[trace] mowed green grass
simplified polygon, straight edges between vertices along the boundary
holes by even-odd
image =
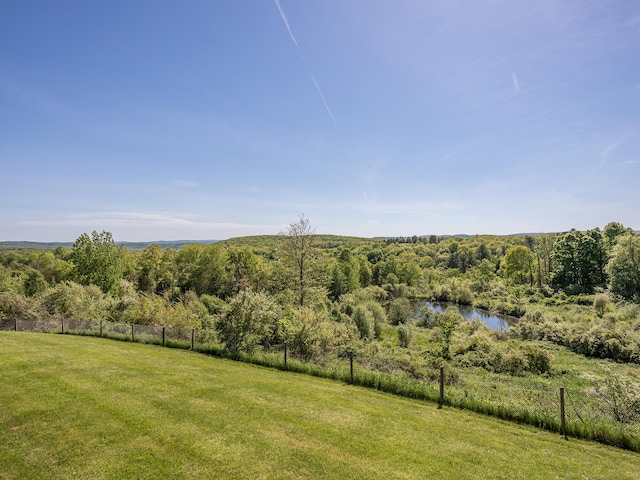
[[[191,352],[97,338],[0,331],[0,479],[75,478],[83,479],[186,478],[238,479],[281,478],[391,479],[424,478],[454,479],[471,478],[640,478],[640,454],[583,441],[562,439],[558,435],[465,412],[393,396],[331,381],[214,358]]]

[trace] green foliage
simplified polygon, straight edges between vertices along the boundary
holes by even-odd
[[[374,318],[371,312],[363,306],[356,306],[351,317],[359,333],[360,338],[363,340],[370,340],[375,336],[374,322]]]
[[[538,312],[533,312],[525,315],[512,330],[524,340],[543,340],[567,347],[577,353],[596,358],[607,358],[623,362],[640,363],[640,331],[630,328],[627,322],[607,313],[603,318],[588,318],[572,316],[565,318]]]
[[[223,300],[215,296],[211,295],[201,295],[200,300],[207,310],[210,315],[220,315],[224,313],[228,307],[228,304]]]
[[[596,394],[601,398],[607,409],[616,421],[622,424],[629,424],[640,420],[640,389],[633,383],[614,374],[609,374],[604,377],[603,383],[596,388]]]
[[[407,324],[402,324],[398,326],[398,339],[400,347],[408,348],[412,342],[414,336],[414,332],[412,326]]]
[[[442,343],[442,357],[446,359],[451,359],[450,349],[453,333],[460,320],[460,317],[456,309],[450,307],[442,314],[436,313],[437,318],[434,323],[440,327],[440,332]]]
[[[400,297],[393,300],[389,306],[387,317],[389,321],[392,325],[398,325],[406,322],[413,311],[410,301],[405,297]]]
[[[90,236],[84,233],[76,240],[72,248],[70,257],[75,267],[75,280],[82,285],[97,285],[104,293],[112,291],[116,288],[125,271],[124,252],[123,248],[115,246],[111,233],[104,231],[100,233],[94,231]]]
[[[4,319],[9,320],[24,320],[22,319],[34,320],[45,316],[45,312],[39,299],[22,295],[15,291],[0,291],[0,320]]]
[[[176,286],[178,281],[176,267],[176,258],[177,252],[172,249],[163,250],[161,246],[157,244],[152,244],[143,250],[143,252],[138,256],[136,270],[138,287],[139,291],[147,293],[163,294],[165,292],[171,293]]]
[[[630,233],[625,235],[617,237],[617,241],[611,252],[611,258],[606,269],[610,279],[611,288],[613,292],[627,299],[640,299],[640,236],[634,233]]]
[[[353,258],[351,251],[347,249],[343,249],[339,254],[337,261],[332,266],[330,272],[330,279],[329,294],[332,299],[336,300],[342,295],[356,291],[360,286],[360,265],[357,260]]]
[[[609,307],[611,302],[609,296],[604,294],[598,294],[594,296],[593,307],[599,317],[602,317]]]
[[[248,289],[242,291],[229,301],[229,309],[219,320],[216,326],[221,340],[232,355],[236,356],[241,352],[251,353],[269,331],[269,327],[275,324],[279,314],[279,308],[272,298],[265,294]]]
[[[31,297],[43,293],[47,289],[48,285],[44,276],[40,271],[36,270],[30,270],[27,274],[23,281],[23,289],[26,296]]]
[[[230,296],[232,290],[231,283],[227,268],[228,262],[227,252],[217,244],[207,245],[192,244],[184,246],[178,251],[175,264],[177,271],[179,288],[183,293],[193,289],[198,295],[217,295],[224,299]]]
[[[524,246],[517,246],[508,250],[503,261],[503,267],[505,276],[515,283],[522,284],[526,283],[533,284],[533,265],[534,257],[530,250]]]
[[[49,316],[53,318],[61,318],[85,320],[100,320],[109,316],[110,308],[112,304],[112,298],[104,293],[95,285],[81,285],[74,282],[63,282],[52,287],[44,292],[42,302]]]
[[[235,293],[247,288],[259,289],[263,287],[264,281],[263,275],[264,271],[264,267],[262,259],[253,253],[249,247],[232,247],[227,247],[226,251],[228,258],[228,264],[227,269],[229,273],[229,280]]]
[[[349,324],[332,322],[322,313],[306,307],[299,307],[281,319],[281,328],[283,339],[286,340],[291,353],[306,361],[318,358],[331,352],[340,345],[359,334],[353,331]]]
[[[378,303],[371,300],[364,303],[364,306],[371,315],[373,319],[373,331],[375,339],[379,339],[382,331],[383,325],[387,323],[387,316],[382,306]]]
[[[606,257],[602,235],[597,228],[583,233],[575,230],[562,235],[555,244],[551,255],[555,266],[551,278],[552,285],[558,288],[566,288],[579,291],[592,291],[594,287],[603,284],[605,280],[604,270],[606,261]]]
[[[619,237],[627,233],[627,229],[619,222],[610,222],[604,227],[603,234],[604,239],[606,248],[610,251],[615,245]]]

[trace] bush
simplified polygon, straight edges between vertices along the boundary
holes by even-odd
[[[596,387],[596,393],[603,401],[605,408],[615,421],[625,424],[636,422],[640,420],[640,388],[627,380],[624,380],[613,374],[608,374],[604,380],[604,384]]]
[[[405,348],[409,347],[413,338],[413,330],[411,326],[406,324],[401,324],[403,325],[398,326],[398,337],[400,346]]]
[[[507,373],[513,375],[523,375],[528,369],[528,361],[526,355],[521,351],[517,349],[509,347],[499,347],[492,350],[490,363],[496,373]]]
[[[551,369],[551,364],[552,358],[549,352],[541,348],[534,345],[526,345],[524,348],[524,352],[528,362],[527,370],[534,373],[541,374],[548,373]]]
[[[378,303],[374,301],[367,301],[364,305],[366,309],[370,312],[373,318],[374,337],[379,339],[382,332],[383,325],[387,322],[387,316],[382,306]]]
[[[0,319],[13,320],[35,320],[40,318],[45,315],[43,307],[39,299],[32,297],[28,297],[12,291],[0,292]]]
[[[374,319],[372,315],[369,310],[364,307],[359,305],[355,308],[351,317],[354,323],[358,330],[361,339],[365,340],[369,340],[373,338],[375,333],[374,326]]]
[[[398,325],[406,322],[409,316],[413,310],[410,301],[404,297],[394,299],[389,307],[388,318],[389,322],[393,325]]]

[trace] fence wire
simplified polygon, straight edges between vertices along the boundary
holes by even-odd
[[[446,404],[512,419],[558,431],[562,426],[560,384],[523,383],[521,379],[511,379],[503,377],[484,378],[483,386],[459,384],[446,386]],[[640,399],[620,388],[610,391],[592,388],[588,390],[565,389],[565,433],[572,435],[599,440],[640,451]],[[64,333],[99,336],[131,341],[186,348],[199,349],[215,346],[215,335],[213,331],[204,329],[175,328],[99,321],[60,319],[42,319],[38,320],[0,320],[0,330],[30,331],[48,333]],[[435,391],[423,398],[434,398],[438,383],[422,382],[422,389]],[[363,373],[368,372],[373,376],[377,372],[366,369]]]
[[[567,406],[566,413],[568,421],[589,431],[596,437],[600,431],[614,430],[640,440],[640,405],[632,398],[617,398],[610,394],[594,391],[567,390]]]

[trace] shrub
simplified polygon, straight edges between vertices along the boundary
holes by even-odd
[[[389,307],[388,318],[389,322],[393,325],[398,325],[406,322],[413,309],[412,309],[410,301],[404,297],[394,299]]]
[[[632,423],[640,420],[640,388],[627,380],[624,380],[614,374],[610,373],[604,379],[604,384],[596,387],[596,393],[602,400],[606,410],[616,421],[625,424]]]
[[[378,303],[374,301],[367,301],[364,305],[366,309],[370,312],[373,318],[374,337],[379,339],[382,332],[383,325],[387,322],[387,316],[382,306]]]
[[[409,347],[413,338],[413,330],[411,326],[406,324],[401,324],[403,325],[398,326],[398,337],[400,346],[405,348]]]
[[[364,340],[369,340],[373,338],[374,334],[374,319],[372,313],[364,307],[359,305],[355,308],[351,317],[354,323],[358,330],[360,338]]]
[[[524,352],[528,363],[527,370],[534,373],[541,374],[548,373],[551,369],[551,364],[552,358],[549,352],[541,348],[534,345],[526,345],[524,348]]]
[[[462,305],[471,305],[473,304],[474,296],[472,292],[466,287],[462,287],[458,290],[457,295],[457,303],[461,304]]]
[[[510,346],[494,348],[491,353],[491,365],[496,373],[507,373],[513,375],[523,375],[528,369],[528,361],[526,355],[521,351]]]

